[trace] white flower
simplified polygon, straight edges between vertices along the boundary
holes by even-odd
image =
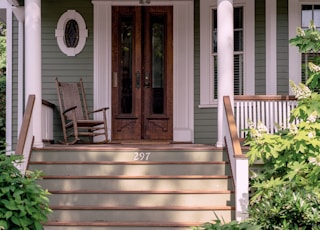
[[[307,119],[307,123],[312,123],[316,122],[316,121],[318,117],[317,111],[313,111],[315,112],[311,113]]]
[[[290,81],[290,85],[292,90],[295,95],[296,98],[299,99],[309,98],[311,97],[311,93],[312,93],[310,89],[305,85],[301,83],[298,85],[297,85],[292,81]]]
[[[303,29],[300,27],[298,27],[296,33],[297,31],[297,35],[301,37],[305,37],[305,33]]]
[[[268,129],[267,128],[262,122],[258,122],[258,124],[257,128],[258,132],[263,133],[268,133]]]
[[[291,134],[296,135],[298,133],[298,129],[296,125],[291,123],[290,124],[289,131]]]
[[[310,70],[310,71],[315,72],[320,72],[320,67],[317,65],[311,62],[310,63],[309,61],[308,66]]]
[[[320,164],[319,157],[315,158],[317,157],[309,157],[308,160],[310,164],[320,166]]]
[[[316,135],[315,131],[312,131],[308,133],[308,136],[310,139],[315,137]]]

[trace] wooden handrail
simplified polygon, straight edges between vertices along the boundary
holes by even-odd
[[[235,157],[244,157],[242,153],[242,151],[239,138],[237,133],[237,129],[235,121],[231,103],[229,96],[224,96],[223,98],[225,109],[227,121],[231,139],[233,151],[235,155]]]
[[[292,100],[296,100],[295,96],[289,95],[235,95],[234,98],[235,101],[271,101],[283,101]]]
[[[32,115],[35,99],[35,95],[29,95],[25,112],[23,118],[23,120],[19,136],[15,153],[17,155],[22,155],[24,150],[28,132]]]

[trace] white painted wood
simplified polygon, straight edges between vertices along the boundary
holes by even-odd
[[[296,31],[297,27],[301,26],[301,7],[300,0],[292,0],[288,1],[288,13],[289,13],[288,17],[289,29],[288,34],[289,38],[287,39],[290,39],[296,36]],[[301,56],[297,47],[288,44],[289,46],[289,56],[288,54],[289,62],[289,79],[293,81],[297,84],[297,83],[301,82]],[[294,93],[292,91],[290,87],[290,94]]]
[[[173,38],[174,58],[174,71],[173,75],[174,87],[174,100],[173,104],[174,117],[173,121],[174,131],[174,141],[184,141],[193,142],[194,125],[193,120],[193,103],[194,99],[193,90],[194,86],[193,79],[193,39],[193,23],[193,1],[159,1],[155,2],[151,2],[150,5],[173,5],[174,15],[173,14],[174,33]],[[112,5],[140,5],[138,1],[112,1],[94,0],[92,2],[94,6],[94,96],[94,108],[107,107],[111,107],[111,72],[112,40],[111,36],[112,26]],[[111,135],[111,110],[108,111],[108,131]]]
[[[235,183],[236,191],[235,197],[236,209],[236,220],[240,222],[241,221],[243,221],[249,217],[248,214],[247,207],[248,209],[249,199],[249,165],[248,158],[236,158],[235,161],[236,179]]]
[[[289,101],[241,101],[236,100],[234,105],[236,110],[235,117],[239,138],[245,138],[246,132],[242,130],[250,128],[249,127],[248,121],[254,122],[252,123],[257,126],[260,121],[268,128],[269,133],[274,133],[278,130],[278,126],[285,128],[289,127],[289,120],[291,111],[296,107],[297,103],[295,100]]]
[[[94,73],[94,109],[105,107],[111,107],[107,113],[108,137],[111,138],[111,117],[112,111],[111,104],[111,82],[112,72],[111,74],[112,66],[111,58],[112,54],[112,36],[111,38],[112,21],[111,2],[93,1],[94,7]],[[101,119],[100,114],[95,114],[95,119]]]
[[[193,36],[193,26],[189,26],[193,24],[193,1],[188,1],[183,4],[180,2],[174,4],[173,34],[174,39],[173,50],[174,60],[173,87],[174,85],[173,94],[174,95],[173,102],[173,117],[173,132],[174,140],[179,142],[183,141],[192,142],[194,141],[194,89],[193,85],[194,85],[193,55],[194,51],[193,46],[194,41]]]
[[[265,2],[266,10],[266,66],[266,94],[271,95],[276,95],[277,93],[277,37],[277,0],[269,0]]]
[[[42,104],[41,67],[41,6],[41,0],[25,0],[25,29],[25,71],[25,88],[26,98],[33,93],[36,97],[34,106],[32,119],[36,121],[41,121],[42,113],[41,108]],[[34,147],[43,147],[42,136],[42,127],[41,122],[33,122],[33,126],[31,128],[33,132],[34,140]]]
[[[53,140],[53,109],[50,107],[46,105],[42,105],[42,126],[43,130],[42,135],[43,140]]]
[[[218,110],[217,141],[216,145],[220,147],[224,146],[224,138],[226,131],[226,126],[223,125],[223,119],[224,109],[223,96],[229,95],[231,102],[233,105],[234,73],[234,37],[233,14],[233,0],[218,0],[217,15],[217,32],[218,54],[219,61],[218,62],[218,89],[219,93],[218,98]]]

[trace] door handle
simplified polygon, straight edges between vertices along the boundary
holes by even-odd
[[[140,78],[141,80],[141,75],[139,71],[137,71],[136,74],[136,88],[139,89],[141,84],[140,82],[141,82]]]
[[[150,82],[149,73],[147,72],[145,72],[144,85],[145,88],[149,88],[150,86]]]

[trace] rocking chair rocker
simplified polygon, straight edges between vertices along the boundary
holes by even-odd
[[[56,78],[56,84],[57,90],[60,109],[60,113],[64,138],[63,144],[74,144],[80,141],[80,136],[84,136],[89,137],[89,141],[93,144],[93,138],[97,136],[103,135],[105,138],[104,144],[108,142],[108,137],[106,116],[106,112],[109,108],[108,107],[97,110],[90,112],[88,111],[84,87],[82,80],[81,78],[79,82],[68,83],[64,83],[60,82]],[[101,111],[103,120],[96,120],[90,119],[90,115]],[[74,138],[69,142],[69,138]]]

